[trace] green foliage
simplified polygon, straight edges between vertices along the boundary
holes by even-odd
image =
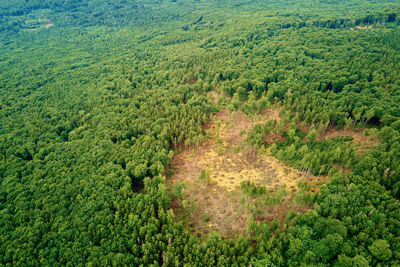
[[[392,255],[392,251],[390,250],[390,246],[388,242],[385,240],[380,240],[382,239],[374,241],[374,242],[369,248],[369,249],[372,254],[379,262],[382,261],[386,261],[390,259]]]
[[[266,206],[280,205],[282,201],[282,200],[286,195],[287,197],[287,192],[285,188],[282,189],[277,192],[272,193],[274,194],[267,194],[267,195],[263,201]]]
[[[390,143],[397,139],[399,135],[399,132],[388,126],[385,126],[379,131],[378,136],[381,141],[382,142],[386,143]]]
[[[194,201],[191,196],[190,201],[186,200],[188,199],[183,199],[181,202],[183,208],[186,212],[188,217],[190,217],[193,213],[195,209],[195,206]]]
[[[257,196],[266,194],[266,188],[263,186],[257,186],[252,182],[249,180],[247,181],[242,181],[240,185],[240,187],[242,191],[250,196]]]
[[[241,146],[239,145],[234,148],[234,153],[236,154],[240,152],[241,148]]]
[[[211,169],[207,168],[203,169],[202,169],[199,176],[199,180],[205,183],[207,186],[210,185],[210,184],[212,180],[211,171]]]
[[[102,1],[14,0],[0,3],[0,265],[84,266],[89,265],[145,266],[149,265],[226,266],[286,266],[331,264],[340,266],[395,265],[399,262],[400,142],[399,75],[400,25],[399,4],[395,1],[287,1],[255,1],[250,5],[237,1]],[[275,219],[269,226],[253,221],[254,235],[226,240],[214,236],[201,241],[190,235],[174,216],[163,176],[177,148],[199,146],[205,136],[202,127],[217,110],[205,94],[212,89],[233,98],[218,102],[251,115],[259,114],[275,103],[282,105],[281,122],[269,121],[247,132],[246,141],[253,147],[262,146],[265,135],[280,132],[286,140],[270,145],[270,152],[298,169],[319,174],[329,173],[331,181],[320,188],[319,194],[301,196],[302,200],[316,208],[292,219],[287,229],[280,232],[279,222]],[[368,127],[370,134],[378,131],[381,147],[356,157],[346,137],[317,142],[316,134],[338,127]],[[194,201],[183,198],[183,185],[177,183],[172,189],[171,195],[181,200],[189,215],[194,214]],[[271,205],[278,205],[281,199],[278,194],[266,197]],[[265,190],[250,184],[244,188],[256,195]],[[295,128],[298,124],[313,126],[307,134]],[[349,168],[349,173],[342,176],[337,167]]]
[[[324,174],[328,173],[331,168],[335,166],[348,167],[352,166],[356,159],[353,148],[349,145],[353,138],[349,137],[339,137],[321,141],[314,141],[315,137],[310,137],[310,132],[307,136],[307,142],[303,141],[300,137],[302,133],[298,132],[294,137],[283,142],[271,145],[270,152],[281,160],[290,162],[291,165],[303,171],[311,172],[316,175]],[[311,134],[315,136],[315,132]]]
[[[183,200],[184,196],[184,183],[182,182],[178,182],[173,185],[171,194],[172,198],[175,198],[181,201]]]
[[[294,202],[304,204],[309,206],[313,204],[316,198],[317,194],[309,191],[311,188],[307,182],[300,182],[298,185],[299,191],[295,197]]]

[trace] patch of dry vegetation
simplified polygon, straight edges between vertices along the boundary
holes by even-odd
[[[373,25],[370,25],[366,26],[356,26],[353,28],[354,27],[350,27],[350,30],[353,31],[356,29],[361,30],[369,30],[374,28]]]
[[[302,181],[308,181],[312,183],[321,182],[318,178],[309,174],[304,174],[297,170],[289,167],[275,158],[262,153],[257,153],[245,145],[244,141],[246,132],[250,130],[260,120],[255,122],[241,111],[237,111],[231,114],[226,110],[220,110],[210,124],[211,138],[197,147],[188,148],[184,149],[173,158],[173,174],[168,177],[168,183],[170,188],[176,183],[184,183],[185,198],[187,202],[192,201],[195,208],[185,225],[192,229],[193,233],[200,236],[217,230],[221,235],[227,237],[246,232],[251,208],[258,201],[245,196],[240,186],[244,182],[250,182],[256,186],[265,187],[266,195],[274,198],[278,192],[284,192],[282,201],[266,205],[258,203],[258,208],[263,211],[256,218],[260,220],[272,220],[276,218],[283,218],[290,208],[300,212],[306,206],[296,205],[292,201],[298,189],[297,184]],[[268,110],[265,119],[276,118],[279,111]],[[182,205],[175,201],[174,206],[176,213],[184,213]]]

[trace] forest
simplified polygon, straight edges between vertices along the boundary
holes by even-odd
[[[0,0],[0,266],[334,266],[400,266],[400,3],[396,0],[287,0],[283,1],[205,0],[69,0]],[[211,197],[218,195],[219,206],[228,206],[227,195],[233,208],[231,217],[243,211],[244,220],[236,229],[223,232],[209,225],[225,217],[212,217],[212,206],[207,207],[192,194],[200,190]],[[237,181],[233,171],[229,191],[220,181],[222,170],[236,159],[243,160],[244,168],[255,165]],[[295,176],[299,180],[277,187],[260,182],[257,177],[265,177],[264,168],[273,168],[272,175],[277,172],[282,168],[279,178]],[[201,159],[210,165],[190,171],[180,169]]]

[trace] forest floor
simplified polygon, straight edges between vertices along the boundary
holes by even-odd
[[[297,186],[300,181],[307,181],[313,185],[325,182],[326,177],[317,177],[310,174],[306,174],[290,167],[265,153],[256,153],[252,150],[246,151],[244,140],[247,132],[259,121],[255,122],[240,110],[231,114],[225,109],[217,113],[214,118],[206,127],[212,132],[209,140],[204,142],[198,147],[186,148],[180,151],[173,157],[172,172],[167,178],[169,188],[171,189],[175,183],[184,183],[184,196],[189,203],[193,202],[195,208],[189,217],[182,207],[180,201],[174,200],[172,204],[176,214],[186,217],[185,224],[191,230],[194,235],[201,236],[217,231],[223,237],[230,237],[246,232],[248,220],[250,216],[249,205],[252,206],[257,200],[246,195],[241,189],[241,183],[250,181],[257,186],[265,186],[267,194],[271,198],[281,196],[279,204],[257,205],[261,212],[257,213],[256,220],[270,221],[277,219],[283,220],[289,210],[301,212],[310,207],[294,204],[293,198],[299,190]],[[278,110],[267,110],[264,119],[276,118]],[[199,179],[202,170],[209,174],[209,181],[205,182]]]

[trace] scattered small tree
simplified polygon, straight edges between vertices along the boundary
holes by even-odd
[[[200,180],[206,184],[207,186],[211,184],[211,170],[208,168],[204,168],[206,169],[202,169],[199,176],[199,180]]]

